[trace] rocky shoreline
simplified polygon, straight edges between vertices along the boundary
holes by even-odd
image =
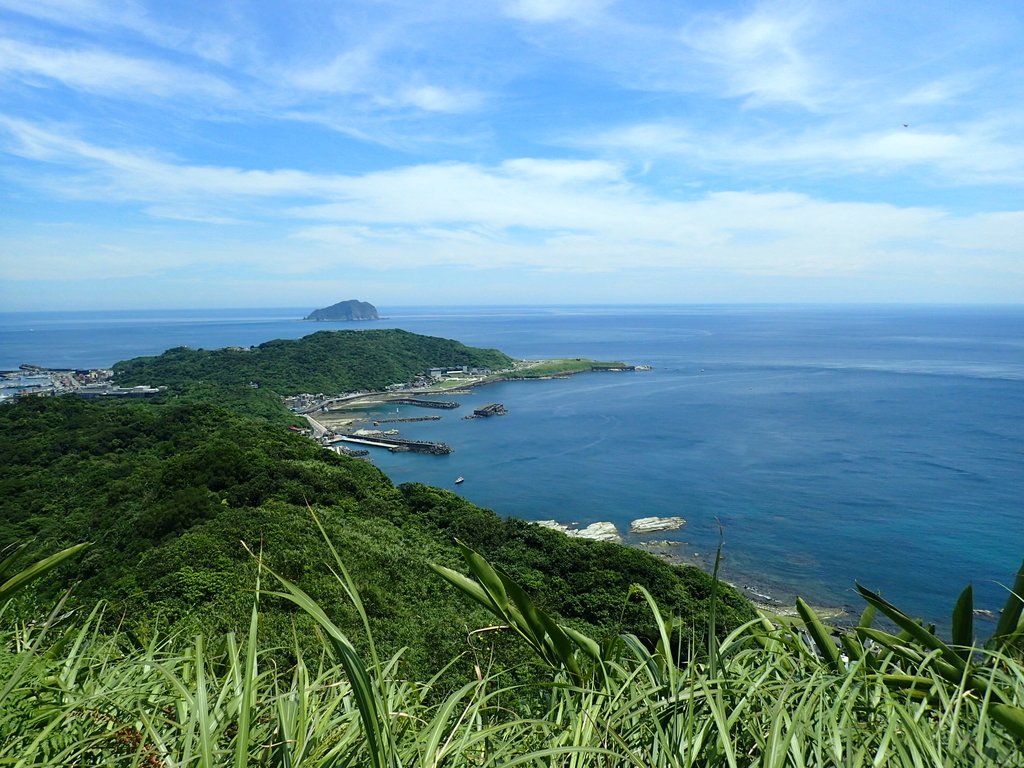
[[[675,565],[688,565],[707,571],[708,567],[696,552],[692,557],[686,557],[681,551],[687,542],[665,539],[651,539],[626,542],[614,523],[603,521],[592,523],[583,527],[554,520],[533,521],[537,525],[561,532],[565,535],[593,540],[618,543],[638,548]],[[768,616],[789,617],[798,615],[792,603],[783,602],[765,591],[765,587],[724,581],[730,586],[738,590],[760,611]],[[681,516],[637,518],[631,522],[629,533],[634,536],[650,533],[680,529],[687,522]],[[847,608],[836,606],[813,606],[820,618],[839,621],[850,613]]]

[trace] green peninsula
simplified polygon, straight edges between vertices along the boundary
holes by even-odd
[[[185,387],[199,382],[230,386],[242,385],[269,388],[282,395],[316,392],[333,393],[360,390],[380,390],[391,384],[407,382],[431,368],[464,366],[497,370],[512,366],[516,361],[497,350],[473,348],[452,340],[420,335],[397,329],[382,330],[322,331],[294,340],[274,340],[249,348],[232,347],[212,350],[177,347],[157,356],[135,358],[115,364],[113,368],[115,381],[127,386],[153,381],[162,386]]]
[[[283,425],[299,423],[282,405],[282,397],[304,393],[335,393],[383,390],[390,385],[410,382],[432,368],[469,368],[495,372],[516,365],[513,359],[497,350],[473,348],[452,340],[415,334],[399,329],[319,331],[296,340],[274,340],[252,347],[231,347],[211,350],[176,347],[156,356],[139,357],[117,363],[113,367],[115,382],[126,387],[149,382],[167,388],[166,402],[216,403],[238,412]]]

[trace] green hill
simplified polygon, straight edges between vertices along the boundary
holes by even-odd
[[[465,541],[530,589],[543,607],[599,636],[627,629],[653,644],[657,633],[643,604],[626,599],[631,583],[648,587],[668,612],[683,616],[682,627],[704,627],[712,579],[697,569],[672,566],[635,549],[576,539],[473,506],[453,493],[418,485],[396,487],[371,464],[334,455],[305,439],[263,422],[205,404],[155,406],[135,403],[90,403],[67,398],[25,400],[0,409],[0,545],[32,539],[39,551],[54,551],[73,542],[92,541],[94,545],[65,569],[65,578],[80,581],[74,594],[77,605],[106,599],[108,618],[143,635],[158,624],[213,634],[246,627],[256,568],[240,542],[262,551],[267,563],[318,599],[345,630],[360,636],[354,612],[328,569],[329,553],[309,511],[314,508],[360,588],[379,644],[391,651],[407,645],[406,662],[417,674],[426,674],[464,651],[466,632],[491,621],[430,571],[428,563],[460,566],[454,539]],[[290,646],[293,620],[310,632],[309,618],[270,600],[264,606],[264,636]],[[753,616],[750,605],[729,589],[717,613],[723,630]],[[57,593],[36,592],[40,608]]]
[[[354,331],[321,331],[296,340],[273,340],[250,349],[234,348],[208,350],[177,347],[155,357],[138,357],[114,365],[115,380],[124,385],[148,384],[175,387],[191,386],[201,383],[225,386],[246,386],[253,383],[282,395],[310,392],[336,393],[346,391],[382,389],[390,384],[408,381],[431,368],[465,366],[495,369],[505,368],[513,363],[513,359],[496,350],[472,348],[451,340],[420,335],[397,329]]]

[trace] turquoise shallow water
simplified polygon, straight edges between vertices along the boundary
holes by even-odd
[[[375,452],[372,459],[397,482],[418,481],[453,488],[456,475],[467,478],[457,492],[502,514],[584,523],[609,519],[625,529],[633,517],[681,514],[689,523],[674,534],[683,555],[708,564],[722,535],[727,577],[787,600],[797,591],[819,602],[858,606],[851,587],[858,580],[941,625],[961,586],[973,579],[979,606],[997,609],[1024,551],[1024,308],[594,307],[590,308],[399,308],[373,327],[395,327],[501,349],[518,358],[581,356],[654,365],[650,373],[590,374],[563,380],[497,384],[458,398],[462,409],[441,413],[403,407],[401,415],[442,415],[441,421],[397,425],[406,436],[447,441],[457,450],[447,457]],[[31,361],[53,366],[92,366],[181,344],[209,347],[254,343],[339,326],[298,322],[306,310],[227,310],[211,312],[0,315],[0,369]],[[505,417],[467,421],[461,418],[472,406],[500,401],[510,409]]]

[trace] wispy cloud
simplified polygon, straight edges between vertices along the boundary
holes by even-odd
[[[482,100],[481,94],[470,91],[458,91],[430,85],[419,85],[400,90],[392,99],[385,99],[385,103],[396,103],[400,105],[408,105],[429,112],[441,112],[454,113],[471,111],[477,108]]]
[[[769,175],[797,181],[800,177],[847,175],[893,176],[913,170],[926,173],[933,185],[970,184],[1019,184],[1024,182],[1024,143],[1015,120],[984,120],[960,125],[900,126],[882,130],[826,122],[814,127],[756,133],[739,126],[718,131],[676,123],[645,123],[625,125],[595,134],[563,137],[564,144],[647,161],[655,160],[684,162],[696,168],[723,173],[729,168],[741,169],[746,176]]]
[[[404,265],[424,258],[474,268],[517,267],[591,271],[686,266],[754,273],[801,275],[869,270],[916,248],[939,259],[973,253],[1009,259],[1020,240],[1020,212],[957,217],[939,208],[822,200],[805,194],[734,191],[709,192],[685,201],[660,196],[637,184],[619,164],[594,160],[516,158],[493,166],[465,163],[420,164],[360,174],[320,174],[288,169],[264,171],[231,167],[190,165],[170,158],[99,146],[7,118],[2,123],[12,140],[7,149],[44,163],[72,167],[79,182],[65,194],[133,203],[150,216],[228,226],[253,213],[256,202],[264,222],[274,218],[282,237],[298,238],[337,250],[337,260],[369,266]]]
[[[326,62],[295,68],[284,74],[290,85],[300,89],[317,92],[336,93],[349,93],[363,91],[375,71],[377,52],[364,45],[354,47],[339,53]]]
[[[49,22],[63,27],[88,28],[113,27],[111,26],[149,29],[150,25],[144,21],[146,15],[141,5],[130,0],[113,3],[102,0],[0,0],[0,9]]]
[[[705,63],[720,70],[726,84],[725,96],[745,97],[754,105],[779,102],[797,104],[810,109],[815,107],[822,63],[814,61],[805,49],[804,43],[814,33],[816,20],[809,5],[777,7],[763,6],[748,15],[737,18],[707,17],[698,19],[684,28],[681,38]]]
[[[531,22],[545,22],[566,21],[587,22],[600,15],[615,0],[507,0],[503,5],[504,12],[509,16]]]
[[[71,33],[101,36],[113,34],[146,41],[166,50],[184,53],[203,59],[224,64],[234,61],[245,47],[243,30],[228,31],[230,27],[219,29],[201,29],[198,25],[185,23],[180,9],[169,6],[161,17],[140,0],[118,0],[114,3],[103,0],[0,0],[0,11],[48,23]],[[240,23],[238,15],[232,19]]]
[[[55,81],[69,88],[94,93],[124,96],[134,99],[155,97],[223,98],[232,94],[233,90],[228,84],[216,78],[162,62],[121,55],[96,48],[68,49],[38,46],[0,37],[0,74],[16,77],[31,85],[47,80]]]

